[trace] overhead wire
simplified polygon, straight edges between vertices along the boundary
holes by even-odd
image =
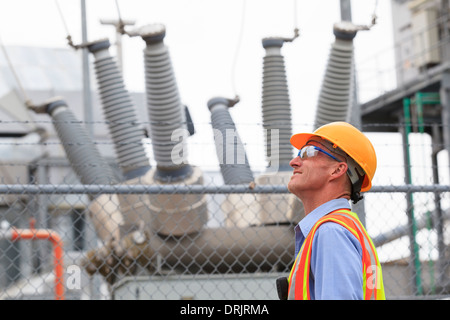
[[[231,72],[231,84],[233,92],[235,96],[235,100],[239,100],[239,96],[237,92],[236,85],[236,74],[237,62],[239,57],[241,45],[242,45],[242,41],[246,16],[246,0],[242,0],[241,20],[240,25],[237,44],[232,63]]]
[[[376,22],[377,17],[376,13],[378,6],[378,0],[375,0],[374,10],[372,16],[372,24],[374,25]]]
[[[231,82],[232,90],[235,96],[235,102],[239,101],[239,96],[237,92],[236,83],[236,75],[237,63],[239,56],[242,43],[243,36],[246,17],[247,1],[243,0],[242,2],[241,17],[240,25],[237,44],[232,63],[231,72]],[[293,0],[293,13],[294,35],[292,38],[285,38],[284,41],[291,42],[299,36],[298,19],[297,0]]]
[[[293,11],[294,17],[293,15],[294,33],[294,38],[298,37],[299,35],[298,18],[297,1],[298,0],[293,0]]]
[[[70,35],[70,33],[67,26],[64,16],[60,7],[59,4],[58,0],[55,0],[55,3],[61,19],[63,24],[63,26],[67,35]]]
[[[70,33],[68,27],[63,13],[59,4],[58,0],[55,0],[55,4],[57,8],[59,15],[63,24],[63,26],[67,35],[66,37],[69,46],[75,49],[79,49],[80,47],[80,45],[76,45],[74,44]]]
[[[0,37],[0,46],[2,50],[8,65],[8,66],[12,73],[14,77],[20,92],[24,100],[25,105],[29,108],[34,106],[25,89],[17,73],[15,68],[10,59],[9,55],[3,42],[1,36]],[[70,45],[73,47],[77,48],[77,46],[73,44],[66,22],[59,5],[58,0],[55,0],[55,3],[63,24],[65,30],[67,34],[67,39]]]
[[[121,14],[118,2],[118,0],[115,0],[116,7],[118,15],[119,22],[120,21],[122,21]]]
[[[116,27],[117,32],[123,35],[126,34],[129,36],[134,36],[137,34],[132,34],[126,31],[125,30],[125,22],[122,20],[121,13],[118,2],[118,0],[115,0],[116,7],[117,11],[118,19],[118,23]]]

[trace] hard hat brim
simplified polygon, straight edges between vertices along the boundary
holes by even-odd
[[[301,149],[311,138],[315,136],[319,136],[320,138],[320,135],[313,134],[309,133],[299,133],[291,136],[290,141],[291,145],[292,145],[297,149]]]

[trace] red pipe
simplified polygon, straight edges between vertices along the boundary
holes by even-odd
[[[55,300],[64,300],[63,265],[63,243],[60,236],[54,231],[45,229],[21,229],[11,228],[12,233],[11,236],[11,241],[23,239],[24,240],[28,239],[33,240],[48,240],[53,244],[54,260],[55,284]]]

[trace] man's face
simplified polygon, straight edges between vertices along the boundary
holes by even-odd
[[[290,165],[293,169],[293,174],[288,184],[288,190],[302,200],[302,197],[314,192],[318,192],[328,183],[328,179],[331,173],[338,162],[323,152],[317,152],[317,156],[303,158],[303,159],[298,156],[291,160]],[[307,142],[307,145],[318,147],[328,152],[330,151],[321,143],[317,139],[313,139]]]

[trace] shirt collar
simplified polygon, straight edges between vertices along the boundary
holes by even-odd
[[[351,210],[350,204],[348,200],[343,198],[334,199],[323,204],[316,208],[303,218],[297,225],[300,229],[304,237],[306,238],[312,228],[318,220],[329,213],[339,209],[347,209]]]

